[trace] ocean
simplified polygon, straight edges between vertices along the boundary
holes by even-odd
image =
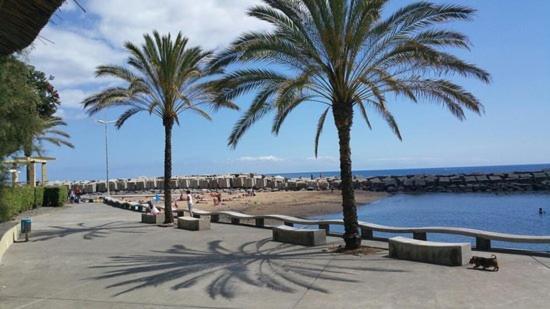
[[[550,164],[532,164],[528,165],[513,165],[491,166],[458,167],[430,168],[397,169],[375,170],[357,170],[353,172],[354,176],[360,177],[383,176],[425,175],[454,175],[452,174],[495,173],[526,172],[545,170],[550,170]],[[305,172],[283,173],[271,174],[282,176],[288,178],[297,178],[301,177],[308,178],[312,176],[315,178],[322,176],[323,177],[334,177],[340,175],[339,171],[326,171],[322,172]]]
[[[358,212],[359,220],[377,224],[408,227],[429,226],[463,227],[498,232],[528,235],[550,235],[550,193],[523,193],[505,194],[483,193],[424,193],[422,194],[396,194],[369,204],[360,206]],[[363,177],[378,176],[429,175],[448,175],[457,174],[525,172],[545,170],[550,169],[550,164],[538,164],[534,165],[518,165],[409,169],[377,170],[359,170],[354,172],[355,176]],[[492,246],[496,248],[508,248],[550,252],[550,244],[528,244],[493,241]],[[456,235],[436,234],[428,234],[428,239],[436,241],[463,242],[470,242],[474,245],[475,239]],[[326,177],[339,176],[339,172],[330,171],[318,173],[289,173],[277,174],[289,178],[308,177]],[[320,218],[341,219],[341,213],[315,217]],[[399,234],[375,233],[379,237],[393,237]],[[538,208],[546,209],[546,215],[538,215]],[[342,227],[335,226],[334,231],[343,232]],[[411,237],[410,234],[399,235]]]
[[[497,232],[527,235],[550,235],[550,193],[493,194],[489,193],[430,193],[428,194],[398,194],[358,207],[358,216],[360,221],[392,226],[410,227],[433,226],[464,227]],[[492,246],[496,248],[504,248],[521,249],[546,252],[550,252],[550,244],[526,244],[496,241],[492,241]],[[440,234],[428,234],[428,240],[456,242],[476,242],[473,238],[456,235]],[[411,236],[410,234],[375,233],[376,237]],[[341,214],[332,214],[323,216],[315,217],[321,219],[341,219]],[[343,232],[343,227],[334,225],[334,231]],[[537,212],[539,208],[545,209],[547,214],[541,215]]]

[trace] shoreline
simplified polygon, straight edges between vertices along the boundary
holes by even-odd
[[[256,196],[249,196],[245,194],[239,194],[235,193],[231,194],[225,193],[222,194],[222,203],[219,205],[214,205],[214,197],[207,193],[198,193],[193,194],[195,199],[194,208],[209,211],[217,210],[230,211],[236,211],[253,215],[278,214],[299,217],[307,217],[333,214],[342,212],[342,198],[340,189],[332,192],[328,191],[290,191],[268,192],[256,192]],[[360,190],[355,190],[356,205],[365,205],[392,195],[384,192],[372,192]],[[178,200],[179,196],[175,195],[174,200],[179,209],[187,209],[186,202]],[[120,195],[124,200],[137,202],[141,199],[139,195],[128,196]],[[117,198],[117,195],[112,195],[113,198]]]

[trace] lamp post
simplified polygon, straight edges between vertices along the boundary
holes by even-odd
[[[108,143],[107,126],[108,124],[112,124],[116,122],[116,121],[97,120],[97,123],[104,125],[105,131],[105,149],[106,169],[106,182],[107,196],[110,196],[109,173],[109,169],[108,152]]]

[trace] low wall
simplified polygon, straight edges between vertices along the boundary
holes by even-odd
[[[14,242],[17,238],[19,234],[20,229],[20,225],[18,224],[14,224],[14,226],[6,230],[0,237],[0,264],[4,254]]]

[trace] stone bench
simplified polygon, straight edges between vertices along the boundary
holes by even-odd
[[[177,220],[177,225],[179,229],[194,231],[209,230],[210,228],[210,220],[190,217],[179,217]]]
[[[164,214],[159,214],[155,216],[155,215],[148,213],[142,213],[141,217],[141,221],[142,223],[153,224],[161,224],[163,223],[165,218]]]
[[[426,241],[401,237],[395,237],[390,239],[389,240],[389,256],[392,258],[402,259],[441,265],[454,266],[462,266],[467,264],[471,256],[471,245],[468,243],[447,243]]]
[[[300,229],[285,225],[281,225],[273,228],[273,240],[280,242],[306,246],[313,246],[322,245],[326,243],[326,231],[322,229]]]

